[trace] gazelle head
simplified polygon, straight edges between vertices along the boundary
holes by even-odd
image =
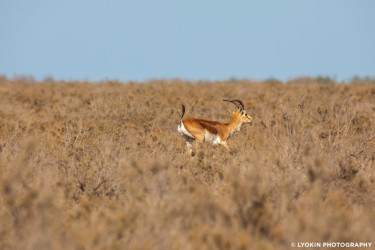
[[[245,110],[244,105],[242,101],[237,99],[233,100],[224,99],[223,101],[231,102],[232,103],[237,106],[238,110],[233,112],[233,116],[234,116],[238,118],[240,123],[242,124],[244,123],[248,123],[252,122],[252,117],[248,115],[246,111]]]

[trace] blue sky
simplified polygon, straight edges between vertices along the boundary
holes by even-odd
[[[232,77],[254,79],[277,78],[284,81],[301,76],[329,76],[339,80],[348,80],[355,75],[364,76],[375,76],[375,0],[295,0],[231,1],[209,0],[170,1],[166,0],[153,1],[149,0],[132,1],[108,0],[66,0],[62,1],[44,0],[0,0],[0,74],[10,77],[20,74],[31,75],[40,80],[46,77],[52,77],[58,80],[83,80],[98,81],[108,79],[143,81],[154,78],[173,78],[177,77],[190,80],[224,80]]]

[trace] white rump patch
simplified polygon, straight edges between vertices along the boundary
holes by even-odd
[[[178,126],[178,132],[182,135],[188,136],[189,137],[194,138],[186,129],[184,126],[183,122],[181,121],[179,125]]]

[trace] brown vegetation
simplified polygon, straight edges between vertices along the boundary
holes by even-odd
[[[373,241],[375,237],[375,123],[375,85],[368,83],[347,84],[323,83],[301,79],[286,83],[274,82],[257,83],[248,81],[204,83],[191,83],[178,80],[156,81],[140,84],[55,82],[50,79],[39,83],[30,83],[0,78],[0,249],[289,249],[291,242],[332,241]],[[203,144],[194,157],[187,155],[183,139],[176,130],[182,102],[187,108],[185,117],[200,117],[211,120],[226,121],[230,116],[227,103],[221,102],[223,98],[241,99],[253,121],[252,125],[243,126],[241,131],[228,141],[231,151]]]

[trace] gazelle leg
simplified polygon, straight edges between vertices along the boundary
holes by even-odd
[[[194,156],[197,152],[204,140],[204,134],[196,134],[194,135],[195,137],[195,152],[193,152],[192,156]]]
[[[229,152],[230,149],[226,141],[222,141],[221,140],[220,145],[224,146]]]
[[[197,140],[196,139],[195,146],[196,150],[200,147],[201,143],[201,141]]]
[[[193,146],[190,140],[186,140],[186,147],[187,145],[189,155],[193,155]]]

